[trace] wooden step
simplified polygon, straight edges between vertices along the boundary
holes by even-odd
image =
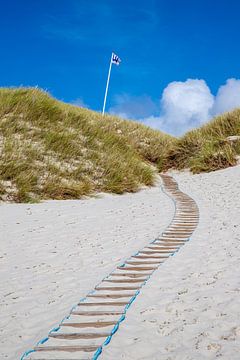
[[[143,273],[145,274],[141,273],[142,274],[134,273],[136,274],[132,273],[112,273],[111,276],[122,277],[138,278],[141,278],[139,277],[145,276],[150,277],[148,276],[152,274],[150,273]]]
[[[170,241],[165,241],[166,244],[170,244],[177,245],[177,249],[179,249],[181,245],[185,244],[185,241],[180,241],[182,240],[178,241],[174,240],[168,240]]]
[[[197,216],[192,216],[181,214],[176,214],[175,220],[197,220],[200,218]]]
[[[186,234],[174,232],[173,230],[173,232],[165,233],[164,232],[163,237],[167,236],[168,237],[178,238],[182,239],[189,238],[191,234],[192,233],[186,233]]]
[[[168,250],[164,250],[162,247],[158,247],[157,244],[154,246],[148,246],[147,249],[157,250],[157,252],[165,254],[168,253],[174,252],[176,250],[170,250],[172,251]]]
[[[93,352],[97,350],[101,345],[100,343],[100,345],[82,346],[79,345],[75,346],[46,346],[48,345],[37,346],[33,349],[36,351],[45,351],[43,352],[50,351],[56,351],[75,352],[79,351],[88,352]]]
[[[74,323],[76,322],[70,323],[63,323],[59,326],[63,327],[68,326],[66,327],[83,328],[99,328],[113,326],[118,322],[114,321],[97,321],[95,322],[88,322]]]
[[[178,229],[170,229],[172,230],[168,230],[163,233],[166,234],[173,234],[173,233],[177,235],[189,235],[190,232],[191,234],[191,231],[185,231],[187,230],[182,231]]]
[[[133,270],[134,271],[139,271],[154,270],[158,268],[156,267],[135,267],[137,266],[131,267],[125,266],[123,267],[116,267],[120,270],[129,271]]]
[[[127,293],[121,294],[101,294],[97,293],[99,294],[91,294],[87,295],[87,297],[96,298],[110,298],[115,299],[119,298],[123,298],[127,297],[126,298],[132,297],[136,294],[134,293],[129,293],[125,294]]]
[[[120,291],[124,290],[122,291],[129,290],[138,290],[139,288],[139,286],[132,286],[128,287],[95,287],[95,290],[100,291],[104,290],[103,291],[107,290],[112,291]]]
[[[139,253],[144,254],[155,254],[162,253],[160,251],[156,251],[148,250],[149,251],[142,250],[144,251],[140,251]],[[166,259],[167,258],[169,257],[167,256],[162,256],[162,258]]]
[[[156,242],[157,243],[153,243],[153,245],[157,246],[159,250],[160,249],[174,251],[179,248],[175,246],[171,246],[170,248],[170,246],[166,244],[166,245]]]
[[[105,338],[107,337],[111,334],[109,333],[62,333],[54,332],[47,335],[51,338],[60,339],[72,340],[81,339],[88,339]]]
[[[115,279],[111,280],[111,279],[104,280],[104,282],[117,283],[140,283],[145,281],[149,278],[141,278],[137,279]]]
[[[121,315],[124,313],[121,311],[81,311],[73,310],[71,313],[71,315],[84,316],[108,316]]]
[[[77,305],[79,306],[91,306],[89,307],[94,306],[124,306],[128,304],[128,302],[91,302],[93,303],[86,302],[82,302]]]
[[[175,238],[165,236],[160,238],[156,241],[163,242],[169,246],[171,246],[168,244],[172,243],[170,244],[174,243],[176,244],[180,242],[184,242],[187,241],[183,239],[185,238],[179,238],[181,239]]]
[[[163,262],[161,261],[127,261],[126,263],[130,265],[149,265],[156,264],[160,264]]]
[[[159,255],[154,256],[148,255],[150,256],[144,255],[136,255],[132,256],[132,258],[141,259],[159,259],[159,260],[161,259],[162,261],[160,263],[164,262],[168,257],[164,256],[165,257],[161,256],[157,256]]]
[[[175,225],[171,226],[167,231],[169,232],[170,231],[174,231],[184,233],[188,233],[186,232],[190,233],[195,229],[195,225],[194,227],[191,226],[183,228],[181,225],[181,227],[177,226],[173,226]]]

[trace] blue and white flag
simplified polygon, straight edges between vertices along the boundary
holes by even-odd
[[[112,53],[112,55],[111,62],[117,65],[119,65],[121,61],[121,59],[114,53]]]

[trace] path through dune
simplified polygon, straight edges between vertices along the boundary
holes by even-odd
[[[49,329],[58,324],[61,319],[66,315],[74,304],[89,291],[105,276],[126,258],[158,236],[170,221],[173,214],[174,208],[170,199],[162,193],[158,186],[133,194],[127,194],[122,196],[106,195],[99,199],[91,199],[76,201],[51,201],[38,204],[1,204],[0,211],[1,253],[0,257],[1,267],[0,273],[1,281],[1,306],[0,317],[1,359],[17,360],[26,349],[33,347],[37,341],[45,336]]]

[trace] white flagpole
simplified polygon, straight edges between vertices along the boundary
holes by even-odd
[[[106,87],[104,101],[103,105],[102,116],[104,116],[106,103],[107,96],[109,83],[111,71],[112,65],[112,58],[113,54],[112,52],[110,63],[108,74],[107,82]]]

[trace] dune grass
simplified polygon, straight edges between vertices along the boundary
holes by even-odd
[[[18,88],[14,89],[0,88],[0,199],[19,202],[34,202],[44,199],[76,199],[92,193],[101,191],[119,193],[136,191],[143,185],[152,185],[156,176],[151,164],[158,165],[163,163],[168,148],[172,146],[174,138],[131,121],[122,120],[116,117],[108,116],[102,118],[101,114],[57,101],[47,93],[35,88]]]
[[[230,136],[240,136],[240,109],[235,110],[221,115],[215,118],[203,126],[188,132],[182,137],[175,142],[169,151],[165,159],[163,169],[175,168],[180,169],[189,168],[194,173],[213,171],[235,165],[240,154],[240,142],[239,140],[232,142],[227,139]]]
[[[219,116],[203,126],[188,132],[183,136],[177,139],[161,132],[149,128],[137,122],[124,120],[117,117],[108,115],[103,117],[99,113],[78,107],[58,101],[45,92],[35,88],[0,88],[0,199],[18,202],[35,202],[44,199],[77,199],[100,191],[116,193],[135,192],[143,185],[153,185],[155,178],[156,170],[165,171],[171,168],[180,169],[188,168],[194,173],[205,171],[211,171],[235,165],[240,154],[240,141],[229,142],[227,137],[235,135],[240,136],[240,109]]]

